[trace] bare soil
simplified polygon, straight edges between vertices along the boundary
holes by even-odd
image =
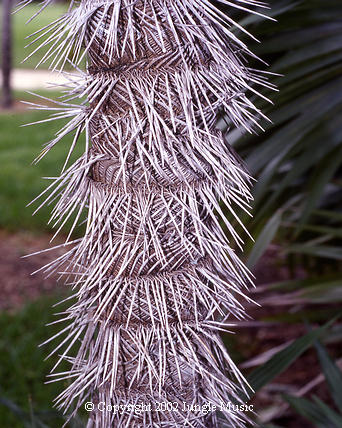
[[[30,300],[34,300],[44,294],[49,294],[65,287],[61,284],[57,284],[56,277],[50,277],[46,278],[43,272],[32,273],[56,258],[62,251],[61,249],[53,250],[33,256],[23,258],[23,256],[57,245],[63,242],[61,238],[59,238],[50,243],[51,236],[47,235],[34,235],[27,232],[13,233],[9,233],[0,229],[0,310],[7,310],[14,311],[18,309],[25,303]]]
[[[22,101],[17,100],[13,100],[12,105],[10,108],[4,108],[1,104],[0,107],[0,114],[11,114],[23,112],[23,111],[28,110],[28,105],[21,102]]]

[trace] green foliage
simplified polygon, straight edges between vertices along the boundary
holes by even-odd
[[[296,340],[271,358],[264,364],[252,372],[248,377],[248,381],[252,388],[255,392],[273,380],[276,376],[280,374],[285,370],[326,331],[327,327],[332,323],[330,321],[329,323],[320,328],[310,332]]]
[[[342,372],[332,360],[324,346],[318,342],[315,344],[320,363],[328,385],[332,395],[332,397],[335,402],[337,408],[342,410]]]
[[[342,426],[342,418],[320,400],[316,397],[314,397],[314,401],[311,401],[304,398],[285,395],[284,397],[289,404],[302,416],[313,423],[314,427],[321,428],[338,428]]]
[[[247,263],[247,267],[252,268],[262,255],[276,235],[281,223],[281,215],[280,211],[276,211],[274,215],[270,217],[270,218],[265,225],[262,230],[258,237],[248,258]]]
[[[307,254],[313,257],[341,260],[341,234],[338,227],[342,218],[332,216],[340,212],[342,204],[342,179],[341,175],[342,159],[342,128],[340,119],[342,111],[342,81],[341,77],[342,3],[338,0],[305,0],[298,2],[282,0],[272,0],[270,14],[276,17],[278,22],[261,20],[257,17],[246,21],[248,29],[263,42],[250,48],[271,64],[270,71],[284,75],[270,79],[279,87],[279,93],[263,92],[273,100],[273,106],[263,101],[258,104],[273,123],[263,122],[266,134],[242,136],[233,131],[229,136],[238,151],[245,158],[251,173],[259,180],[254,188],[255,203],[253,209],[254,217],[249,226],[256,236],[264,236],[269,220],[276,212],[282,214],[282,222],[276,238],[288,253]],[[285,249],[285,242],[290,245]],[[259,228],[263,223],[264,229]]]
[[[0,328],[1,332],[0,343],[0,364],[1,368],[0,377],[0,413],[1,427],[7,428],[36,427],[46,426],[57,427],[63,425],[64,419],[52,406],[51,402],[60,390],[60,383],[51,383],[44,385],[51,366],[58,357],[54,357],[44,362],[44,358],[55,348],[53,341],[41,347],[37,346],[46,340],[47,336],[52,336],[61,330],[59,324],[46,327],[46,324],[55,320],[51,306],[63,298],[54,296],[49,298],[45,297],[27,305],[16,314],[0,313]],[[56,312],[61,311],[67,306],[63,304],[56,307]],[[62,372],[66,367],[62,364],[60,368]]]
[[[56,3],[47,8],[37,17],[30,22],[26,22],[41,8],[38,3],[32,3],[13,15],[13,68],[25,68],[29,69],[35,68],[42,56],[43,52],[47,52],[47,48],[40,50],[34,54],[23,63],[22,62],[29,54],[35,50],[38,45],[36,43],[26,48],[24,47],[34,39],[27,37],[49,24],[59,17],[59,16],[67,10],[67,4],[63,3]],[[48,68],[48,63],[40,65],[40,68]]]
[[[342,425],[342,413],[338,413],[315,396],[310,400],[299,397],[288,395],[284,395],[285,400],[302,416],[313,423],[316,428],[340,428]],[[341,412],[342,410],[342,373],[335,363],[330,357],[325,347],[317,341],[315,346],[326,381],[337,409]]]
[[[318,340],[318,338],[327,337],[330,333],[329,328],[334,321],[334,319],[321,327],[311,331],[291,343],[271,357],[270,359],[253,371],[248,377],[248,381],[256,394],[263,387],[273,381],[272,380],[283,372],[305,351],[313,345],[315,345],[324,376],[337,409],[341,411],[342,407],[342,373],[336,364],[330,357],[325,347]],[[301,394],[296,395],[282,394],[285,401],[301,416],[312,422],[316,428],[338,428],[342,426],[342,414],[337,413],[334,409],[328,406],[317,397],[313,395],[311,400],[302,397]],[[261,424],[259,428],[269,428],[274,425],[267,425]]]
[[[61,125],[61,121],[43,123],[38,125],[23,127],[21,125],[47,118],[46,112],[36,112],[8,113],[0,115],[0,147],[2,163],[0,171],[0,227],[10,230],[22,230],[40,231],[49,230],[51,226],[46,226],[50,212],[50,207],[43,207],[36,215],[32,216],[33,211],[39,206],[38,202],[26,209],[26,205],[45,189],[49,183],[41,178],[55,176],[59,174],[64,162],[69,146],[70,140],[65,139],[54,147],[51,153],[36,165],[30,165],[42,149],[42,145],[50,140]],[[82,153],[83,147],[77,147],[75,155]]]
[[[273,310],[270,321],[303,323],[303,319],[325,320],[338,311],[337,304],[341,302],[342,294],[342,236],[341,232],[342,216],[342,124],[342,2],[338,0],[270,0],[269,15],[276,18],[277,22],[264,20],[256,15],[239,20],[261,43],[253,45],[250,39],[245,40],[251,50],[271,65],[268,70],[281,76],[270,76],[270,80],[278,86],[278,93],[265,89],[262,93],[272,100],[273,104],[255,99],[259,107],[271,120],[261,122],[266,132],[258,135],[242,135],[239,131],[226,129],[228,140],[246,161],[248,169],[257,180],[254,190],[253,220],[246,216],[244,220],[256,241],[254,245],[250,242],[247,263],[252,268],[263,254],[271,242],[275,242],[292,271],[306,272],[306,279],[295,279],[269,284],[269,295],[263,299],[268,306],[279,308],[276,315]],[[295,409],[318,427],[342,426],[341,415],[317,398],[311,399],[286,395],[285,399]],[[271,383],[274,376],[300,356],[301,352],[287,354],[287,347],[256,370],[250,383],[257,385]],[[340,396],[341,388],[340,371],[329,358],[324,348],[317,345],[322,368],[334,398],[337,410],[341,408]],[[321,339],[325,339],[328,333],[324,332]],[[253,297],[259,302],[257,292]],[[288,346],[296,346],[297,341]]]

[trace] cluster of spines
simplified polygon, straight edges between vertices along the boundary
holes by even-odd
[[[231,31],[232,20],[206,0],[173,1],[167,0],[84,0],[37,36],[51,33],[44,43],[51,46],[41,61],[52,59],[52,68],[63,66],[72,53],[71,64],[78,64],[86,54],[89,62],[88,73],[76,79],[70,78],[64,101],[57,102],[56,113],[51,119],[71,117],[70,121],[46,147],[38,160],[71,131],[74,136],[63,172],[44,192],[49,194],[45,202],[59,198],[51,217],[59,231],[69,218],[74,220],[67,242],[71,249],[43,268],[48,274],[61,270],[76,290],[76,301],[63,315],[61,321],[71,322],[56,336],[67,335],[53,352],[62,352],[53,372],[62,360],[68,360],[72,367],[67,373],[53,373],[52,377],[71,380],[70,386],[57,398],[57,405],[74,414],[86,399],[114,404],[164,401],[178,403],[177,408],[163,413],[153,411],[138,415],[134,410],[119,413],[93,412],[88,426],[167,427],[217,427],[217,415],[182,409],[184,404],[239,402],[247,392],[245,381],[232,361],[218,334],[227,329],[229,316],[244,317],[244,310],[237,298],[250,281],[248,272],[236,255],[220,225],[220,220],[239,247],[242,243],[234,227],[227,219],[223,207],[235,217],[234,204],[248,211],[250,177],[219,131],[214,129],[217,113],[223,110],[232,124],[253,131],[261,114],[248,99],[247,92],[255,92],[254,84],[269,85],[265,80],[244,65],[244,55],[252,55]],[[69,237],[86,207],[88,209],[86,232],[82,239],[69,242]],[[84,155],[68,168],[67,163],[78,139],[85,132],[86,148]],[[230,427],[244,426],[245,415],[230,410],[223,413]],[[264,6],[260,1],[236,0],[225,4],[245,10],[245,5]],[[67,354],[81,340],[76,357]],[[86,97],[87,103],[73,105],[73,100]]]

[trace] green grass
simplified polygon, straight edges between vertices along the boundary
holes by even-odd
[[[63,425],[63,418],[52,406],[52,401],[62,390],[66,385],[65,381],[51,383],[44,385],[47,375],[57,360],[57,357],[52,357],[44,362],[44,358],[55,348],[58,339],[41,347],[37,346],[61,330],[62,323],[46,327],[46,323],[59,319],[53,313],[64,310],[71,302],[66,302],[54,308],[50,308],[53,304],[61,300],[62,296],[54,296],[41,298],[35,302],[27,304],[23,309],[14,314],[0,313],[0,328],[1,332],[0,343],[0,414],[1,428],[40,427],[39,421],[44,421],[48,427],[59,427]],[[64,371],[68,365],[62,364],[58,371]]]
[[[31,38],[25,40],[26,37],[44,27],[63,14],[67,9],[67,4],[53,4],[48,7],[40,14],[28,24],[25,23],[39,10],[39,5],[35,4],[32,4],[27,6],[12,16],[13,34],[13,68],[34,68],[47,50],[47,48],[39,50],[35,53],[24,63],[22,62],[29,54],[35,50],[38,45],[37,42],[27,48],[24,47],[31,41]],[[48,68],[49,63],[41,64],[39,68]]]
[[[0,180],[0,227],[11,231],[28,230],[35,232],[47,231],[51,228],[46,225],[52,206],[44,207],[34,216],[31,215],[38,204],[25,208],[27,204],[39,194],[51,181],[45,180],[42,177],[59,175],[69,148],[70,139],[66,138],[58,143],[37,165],[31,165],[32,161],[40,152],[42,145],[52,139],[55,133],[62,125],[61,121],[49,122],[21,128],[22,124],[43,119],[49,116],[47,112],[27,111],[20,113],[8,113],[0,115],[0,147],[1,157]],[[81,137],[75,151],[75,156],[79,156],[84,150]]]
[[[60,330],[61,325],[45,327],[46,323],[56,319],[52,313],[64,310],[70,303],[57,307],[55,311],[50,307],[62,298],[59,296],[41,298],[14,314],[0,313],[0,328],[1,332],[0,343],[0,428],[42,427],[55,428],[62,426],[65,420],[61,415],[52,408],[52,400],[67,386],[61,382],[44,385],[46,377],[55,362],[54,357],[44,362],[44,359],[57,343],[57,340],[41,348],[37,346]],[[0,170],[0,227],[12,231],[25,230],[40,233],[50,229],[46,224],[52,207],[45,207],[34,216],[31,215],[37,205],[26,208],[26,204],[43,191],[49,182],[41,176],[58,176],[70,146],[70,137],[59,142],[38,165],[31,165],[32,161],[39,153],[44,143],[50,140],[63,124],[62,121],[49,122],[21,128],[23,124],[48,118],[48,112],[31,111],[0,113],[0,148],[2,164]],[[84,150],[81,137],[73,158],[80,155]],[[21,99],[32,100],[32,95],[15,93],[16,98]],[[49,92],[49,96],[55,99],[58,94]],[[78,421],[67,426],[77,426]],[[61,371],[66,367],[61,365]]]

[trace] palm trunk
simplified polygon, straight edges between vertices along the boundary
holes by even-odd
[[[244,309],[237,299],[248,282],[248,273],[229,244],[219,222],[224,224],[230,238],[240,243],[235,229],[225,216],[237,205],[246,209],[250,196],[248,188],[249,178],[243,166],[215,126],[216,115],[224,110],[232,125],[251,128],[256,110],[246,96],[250,81],[263,82],[243,65],[243,56],[248,50],[230,31],[230,23],[222,24],[223,15],[207,1],[166,1],[148,0],[96,1],[84,0],[78,8],[68,14],[51,41],[61,41],[63,55],[72,49],[77,57],[82,42],[89,60],[87,81],[70,89],[72,96],[87,95],[87,107],[72,106],[74,117],[65,131],[76,129],[75,141],[83,128],[90,140],[84,155],[57,180],[52,196],[64,188],[52,216],[61,221],[76,211],[76,222],[84,206],[89,205],[86,234],[61,258],[47,267],[48,271],[63,269],[76,277],[77,299],[64,318],[71,320],[68,345],[61,357],[72,364],[70,372],[60,376],[73,380],[56,401],[59,406],[74,413],[86,400],[94,402],[95,410],[90,414],[88,427],[217,427],[219,422],[216,406],[231,427],[245,426],[246,415],[231,404],[240,403],[245,389],[244,380],[232,361],[220,337],[229,316],[244,317]],[[81,339],[76,357],[67,357],[70,347]],[[100,411],[106,405],[117,406],[110,411]],[[46,149],[50,148],[59,140],[58,136]]]

